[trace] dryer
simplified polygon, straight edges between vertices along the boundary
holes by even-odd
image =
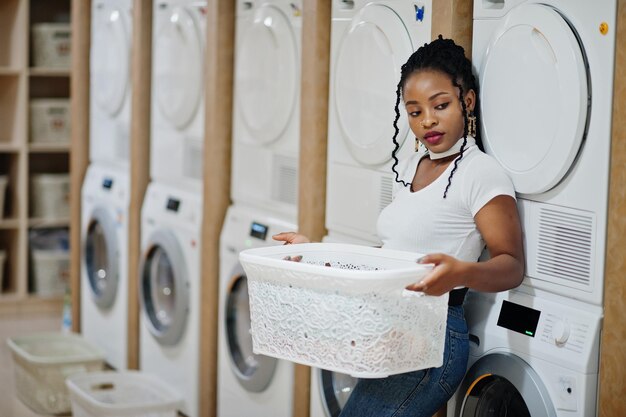
[[[590,2],[583,0],[522,0],[490,1],[474,1],[473,61],[479,77],[480,93],[481,133],[486,152],[494,156],[511,177],[517,191],[526,251],[526,276],[521,289],[530,293],[539,289],[598,305],[602,305],[607,221],[616,19],[617,1]]]
[[[447,409],[449,417],[470,417],[512,415],[520,417],[587,417],[597,415],[597,401],[600,334],[603,310],[597,306],[564,298],[552,301],[539,296],[531,296],[519,291],[496,293],[478,293],[470,291],[465,303],[470,339],[470,352],[469,369],[459,388],[450,401]]]
[[[91,164],[87,171],[82,189],[81,244],[81,315],[81,331],[85,339],[104,350],[107,364],[116,369],[122,370],[127,368],[128,328],[128,224],[130,198],[129,178],[125,170],[117,171],[106,166]]]
[[[234,87],[232,183],[232,199],[235,204],[243,204],[276,211],[292,216],[296,216],[298,193],[298,158],[300,131],[300,76],[302,13],[302,0],[238,0],[236,12],[236,41]]]
[[[341,233],[367,240],[376,240],[376,223],[379,213],[391,200],[393,180],[391,171],[394,127],[396,92],[401,66],[418,47],[431,40],[432,1],[332,0],[331,55],[328,130],[328,160],[326,226],[329,231]],[[415,146],[404,110],[400,109],[398,142],[401,146],[398,156],[401,160],[414,151]]]
[[[141,305],[140,324],[140,369],[156,375],[176,388],[184,400],[183,413],[190,417],[198,417],[199,399],[198,393],[200,356],[200,305],[201,281],[200,266],[202,202],[197,193],[183,191],[178,188],[152,182],[148,187],[141,215],[141,241],[142,253],[139,271],[139,293]]]
[[[92,3],[92,19],[90,59],[90,136],[90,161],[100,163],[119,168],[128,168],[130,147],[131,90],[130,55],[132,40],[132,0],[97,0]]]
[[[202,183],[202,162],[204,131],[204,54],[206,27],[206,1],[190,0],[160,0],[154,2],[152,82],[150,174],[153,181],[199,191]]]
[[[218,405],[217,414],[222,417],[258,416],[263,417],[287,417],[292,416],[294,380],[294,367],[292,362],[254,354],[250,332],[250,314],[248,294],[247,279],[239,260],[239,252],[245,249],[270,245],[280,243],[272,240],[272,235],[280,232],[296,230],[295,222],[286,220],[259,209],[249,207],[233,205],[228,210],[220,240],[220,272],[218,340]]]

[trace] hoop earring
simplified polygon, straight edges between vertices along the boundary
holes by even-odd
[[[477,121],[476,116],[475,116],[473,111],[470,111],[468,117],[467,115],[468,131],[468,135],[474,137],[476,137],[477,133]]]

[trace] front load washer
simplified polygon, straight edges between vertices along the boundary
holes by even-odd
[[[153,51],[151,125],[151,147],[150,174],[153,181],[199,191],[202,183],[202,162],[204,131],[204,56],[206,25],[206,1],[190,0],[160,0],[154,2]]]
[[[469,292],[465,305],[470,337],[470,365],[465,377],[456,393],[448,404],[448,417],[474,417],[511,415],[521,417],[587,417],[596,415],[599,365],[599,349],[602,312],[601,307],[565,298],[553,301],[514,290],[495,294]]]
[[[220,240],[220,272],[218,341],[218,407],[217,414],[221,417],[257,416],[262,417],[288,417],[292,415],[294,372],[293,363],[253,353],[252,340],[250,333],[250,315],[248,295],[247,279],[239,260],[239,253],[245,249],[281,243],[272,240],[272,235],[280,232],[296,230],[296,224],[256,208],[234,205],[228,209]]]
[[[391,200],[393,177],[391,172],[395,112],[396,92],[401,66],[418,47],[431,40],[432,1],[410,1],[332,0],[330,84],[328,127],[328,160],[326,226],[328,230],[367,240],[376,240],[376,223],[379,213]],[[398,142],[401,146],[398,156],[401,160],[414,151],[415,146],[405,113],[401,107],[400,113]]]
[[[92,3],[92,21],[90,57],[90,136],[90,162],[96,162],[119,168],[127,168],[130,149],[131,87],[130,67],[132,36],[132,0],[99,0]]]
[[[519,0],[493,1],[474,1],[473,61],[479,76],[480,93],[481,133],[486,152],[495,157],[511,177],[517,191],[526,252],[526,276],[521,289],[530,293],[537,288],[598,305],[602,304],[606,243],[616,20],[617,1],[590,2],[585,0]]]
[[[243,204],[271,210],[295,216],[297,207],[298,183],[298,157],[300,130],[300,76],[302,13],[302,0],[237,0],[233,125],[232,196],[234,204]]]
[[[127,368],[128,324],[128,224],[130,197],[129,178],[125,170],[115,170],[106,166],[91,164],[87,171],[82,190],[81,238],[82,244],[81,275],[81,324],[81,332],[88,341],[103,349],[108,365],[121,371]]]
[[[184,400],[183,413],[190,417],[197,417],[199,413],[199,397],[198,392],[200,356],[200,267],[202,200],[197,193],[182,191],[178,188],[152,182],[147,190],[141,215],[141,240],[142,254],[139,272],[139,294],[141,303],[140,328],[140,369],[154,374],[171,384],[180,393]]]

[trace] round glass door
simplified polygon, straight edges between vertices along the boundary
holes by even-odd
[[[287,127],[293,114],[298,90],[299,60],[294,32],[289,20],[282,11],[272,5],[264,5],[257,9],[251,22],[247,27],[237,48],[236,70],[235,74],[237,89],[238,107],[244,123],[254,140],[263,144],[277,140]]]
[[[249,392],[262,392],[267,388],[271,381],[277,365],[277,359],[266,356],[254,354],[253,349],[251,331],[251,323],[247,279],[239,265],[234,271],[226,301],[225,322],[227,341],[232,368],[241,385]]]
[[[512,9],[502,21],[502,25],[495,33],[487,49],[480,72],[481,106],[483,141],[486,151],[497,159],[510,176],[517,192],[524,194],[535,194],[545,192],[559,183],[571,168],[580,149],[585,136],[591,100],[588,77],[586,58],[576,35],[566,20],[554,8],[542,4],[526,3]]]
[[[96,11],[97,15],[94,22],[91,69],[92,79],[92,90],[97,105],[107,114],[111,117],[115,116],[123,106],[129,85],[130,49],[131,37],[130,32],[124,11],[116,8],[108,10],[104,3],[97,6]]]
[[[170,10],[159,10],[160,15],[160,26],[154,40],[154,78],[153,82],[158,110],[176,129],[183,129],[193,118],[197,110],[202,96],[203,48],[202,34],[193,17],[186,9],[177,7]]]
[[[401,18],[390,7],[374,3],[363,7],[353,19],[336,52],[335,76],[333,84],[337,117],[347,146],[355,159],[364,165],[376,165],[389,161],[394,147],[392,140],[394,132],[393,122],[395,118],[396,89],[400,78],[400,67],[414,51],[410,36]],[[401,146],[410,130],[404,110],[400,108],[399,132],[397,139]]]
[[[173,345],[179,341],[185,329],[189,308],[189,300],[187,276],[183,255],[179,245],[174,236],[167,232],[159,231],[152,236],[141,269],[141,298],[144,312],[150,332],[162,345]]]
[[[104,208],[96,208],[91,215],[84,238],[84,265],[92,297],[97,306],[104,309],[111,307],[114,303],[119,283],[118,246],[116,234],[116,224],[111,215]]]
[[[512,383],[502,377],[491,375],[486,375],[478,381],[467,394],[462,416],[467,417],[499,417],[503,416],[512,417],[531,417],[530,413],[526,405],[522,396]]]
[[[358,379],[346,374],[319,369],[320,390],[328,417],[338,417],[353,391]]]

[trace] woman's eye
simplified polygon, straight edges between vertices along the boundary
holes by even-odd
[[[422,113],[419,111],[413,111],[408,113],[410,117],[417,117]]]
[[[440,105],[435,106],[435,109],[439,110],[443,110],[447,108],[449,104],[449,102],[445,102],[447,103],[438,104]]]

